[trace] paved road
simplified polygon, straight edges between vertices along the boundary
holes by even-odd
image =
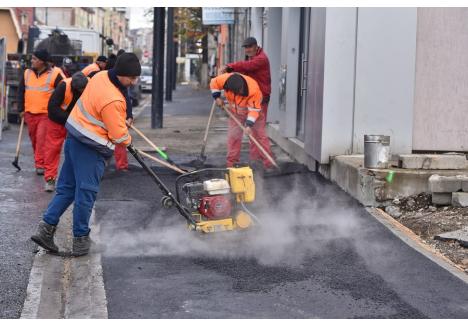
[[[112,165],[107,169],[96,206],[96,218],[100,224],[103,248],[102,259],[109,318],[341,318],[468,318],[468,286],[399,240],[346,194],[314,173],[287,176],[262,180],[257,178],[257,200],[251,208],[262,222],[258,227],[242,233],[226,233],[202,236],[187,231],[183,220],[176,212],[160,209],[160,191],[133,161],[129,173],[115,172]],[[43,180],[34,174],[29,141],[24,137],[24,156],[21,160],[22,173],[16,174],[11,165],[17,127],[13,127],[0,143],[0,238],[0,318],[19,318],[24,299],[35,246],[28,240],[51,196],[42,191]],[[166,170],[158,170],[165,182],[172,187],[176,175]],[[182,98],[200,108],[205,107],[200,98],[189,101],[191,94]],[[187,111],[187,103],[179,105],[174,102],[172,114],[178,114],[180,106]],[[185,157],[176,157],[182,162]]]
[[[316,174],[312,173],[257,180],[257,200],[252,208],[262,222],[260,226],[245,233],[225,233],[202,236],[187,231],[183,219],[174,211],[163,210],[160,206],[161,193],[149,177],[134,162],[128,173],[106,172],[96,206],[96,215],[101,227],[101,238],[105,246],[103,254],[103,270],[110,318],[468,318],[468,286],[457,278],[399,240],[345,193]],[[158,170],[163,180],[172,187],[176,176],[166,170]],[[171,113],[177,114],[179,105],[173,105]]]
[[[109,317],[116,318],[394,318],[468,318],[468,286],[399,240],[344,193],[315,174],[297,175],[265,180],[258,190],[260,196],[254,209],[263,225],[248,233],[238,234],[219,234],[200,237],[185,230],[183,219],[173,212],[162,210],[159,205],[160,193],[142,171],[134,167],[127,175],[111,173],[106,176],[97,206],[97,215],[101,223],[101,235],[107,246],[103,258],[104,279],[107,293]],[[169,184],[174,180],[174,175],[166,174],[162,178]]]
[[[21,172],[17,172],[11,163],[14,158],[19,125],[11,125],[11,129],[3,132],[3,138],[0,142],[0,318],[19,318],[26,293],[35,247],[29,238],[36,228],[41,213],[46,207],[51,196],[43,191],[44,182],[42,177],[35,175],[32,157],[32,150],[26,128],[23,137],[20,160]]]

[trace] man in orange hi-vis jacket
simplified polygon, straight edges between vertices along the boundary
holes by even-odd
[[[136,83],[141,72],[141,65],[135,53],[125,53],[118,58],[114,69],[100,72],[90,79],[84,91],[73,108],[66,122],[67,136],[64,149],[65,159],[60,172],[56,188],[56,193],[43,216],[42,220],[39,224],[37,233],[30,238],[46,250],[53,252],[59,252],[54,242],[54,233],[62,215],[74,201],[73,218],[73,256],[80,256],[85,255],[89,252],[90,244],[89,232],[90,234],[89,221],[105,166],[105,161],[111,157],[117,144],[130,145],[131,139],[126,123],[126,107],[128,92],[127,88]]]
[[[103,56],[99,56],[96,60],[96,62],[89,65],[82,69],[83,74],[87,77],[91,77],[91,74],[94,74],[93,75],[105,69],[107,64],[107,57]]]
[[[224,104],[220,94],[224,89],[224,95],[229,104],[229,108],[238,120],[245,125],[247,133],[251,134],[271,156],[273,156],[270,147],[270,142],[266,133],[265,125],[256,123],[263,115],[261,103],[262,103],[262,94],[257,82],[250,77],[237,73],[224,73],[212,79],[210,83],[210,88],[217,105],[221,106]],[[241,128],[235,123],[233,119],[229,119],[228,140],[227,167],[231,167],[239,162],[243,132]],[[266,170],[271,170],[273,167],[270,161],[263,155],[261,155],[262,162]],[[250,155],[251,159],[255,159],[256,150],[253,150],[255,145],[251,141],[250,146]]]
[[[26,122],[34,153],[36,173],[39,175],[44,175],[44,154],[47,130],[48,112],[48,102],[54,90],[63,78],[59,70],[55,69],[48,63],[49,59],[49,54],[47,50],[43,49],[34,52],[31,61],[31,68],[25,70],[24,75],[20,82],[18,90],[18,104],[19,110],[24,116],[24,121]]]

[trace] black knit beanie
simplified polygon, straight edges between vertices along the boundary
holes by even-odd
[[[36,57],[40,60],[46,62],[49,60],[49,54],[47,50],[45,49],[41,49],[34,51],[33,54]]]
[[[100,56],[98,56],[96,60],[97,61],[103,62],[107,62],[107,57],[102,55]]]
[[[125,52],[117,58],[114,69],[118,76],[129,76],[131,77],[136,76],[140,76],[141,72],[141,66],[137,56],[133,53]]]

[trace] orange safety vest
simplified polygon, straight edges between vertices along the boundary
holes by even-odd
[[[229,103],[231,111],[237,114],[246,115],[248,120],[255,122],[259,116],[261,110],[262,94],[258,84],[253,78],[242,74],[239,74],[246,80],[248,88],[248,96],[244,97],[244,96],[237,95],[230,91],[225,91],[224,95]],[[212,79],[210,83],[210,88],[212,93],[221,92],[227,79],[235,73],[224,73]]]
[[[54,70],[55,70],[61,75],[63,79],[67,78],[65,74],[61,68],[59,67],[58,67],[55,66],[51,68]]]
[[[72,110],[67,120],[66,127],[70,134],[82,142],[86,144],[90,145],[103,155],[110,157],[113,153],[116,144],[121,144],[128,145],[132,141],[126,125],[126,103],[125,98],[117,87],[109,79],[107,71],[103,71],[96,74],[88,83],[84,91]]]
[[[71,85],[72,78],[70,77],[65,79],[61,82],[64,82],[66,87],[65,90],[64,99],[61,105],[61,109],[62,109],[65,111],[72,101],[73,99],[73,94],[72,90]]]
[[[34,114],[47,114],[48,110],[48,102],[55,88],[54,85],[56,79],[59,73],[56,69],[49,69],[48,71],[43,73],[38,77],[32,69],[26,69],[24,73],[25,93],[25,111]]]
[[[101,70],[97,63],[93,63],[89,65],[82,69],[82,73],[87,77],[93,72],[99,72]]]

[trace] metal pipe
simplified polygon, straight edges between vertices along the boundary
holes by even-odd
[[[166,92],[165,97],[166,101],[172,101],[172,92],[173,86],[172,80],[174,77],[173,69],[174,69],[173,63],[174,59],[174,40],[173,36],[174,24],[174,7],[167,7],[167,29],[166,38],[167,50],[166,57],[167,61],[166,66]]]
[[[153,62],[152,81],[153,79],[152,96],[151,121],[151,128],[163,128],[163,123],[164,79],[164,54],[164,42],[165,18],[165,7],[154,7],[153,46]]]

